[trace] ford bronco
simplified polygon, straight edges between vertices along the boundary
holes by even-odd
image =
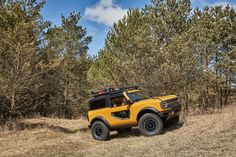
[[[91,132],[94,139],[99,140],[106,140],[109,138],[110,132],[115,130],[119,133],[128,133],[133,126],[138,126],[140,131],[142,135],[147,136],[151,136],[159,134],[162,131],[164,122],[173,118],[178,119],[180,111],[180,104],[178,101],[178,97],[174,95],[163,96],[153,97],[148,97],[143,94],[137,87],[128,87],[124,88],[120,88],[116,89],[112,88],[107,88],[100,90],[96,92],[92,92],[93,96],[89,102],[89,110],[87,116],[88,120],[90,123]]]

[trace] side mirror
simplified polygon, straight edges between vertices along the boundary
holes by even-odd
[[[124,105],[129,105],[134,104],[129,100],[125,100],[123,101]]]

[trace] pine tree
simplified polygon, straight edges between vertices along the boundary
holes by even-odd
[[[47,46],[46,50],[47,54],[47,61],[52,64],[57,64],[56,68],[47,75],[48,79],[45,80],[45,84],[50,82],[51,88],[50,92],[49,104],[53,105],[55,110],[57,110],[57,116],[63,116],[70,117],[74,115],[78,115],[81,105],[87,98],[87,89],[89,85],[87,81],[87,71],[89,67],[90,62],[87,55],[88,45],[91,41],[91,37],[86,35],[86,29],[82,28],[78,23],[80,19],[80,13],[71,13],[68,18],[62,16],[62,26],[58,27],[56,26],[48,31],[46,39],[47,39]]]
[[[40,10],[45,2],[36,3],[34,0],[28,0],[26,1],[1,1],[0,9],[0,19],[1,23],[0,28],[0,65],[1,69],[0,78],[0,99],[0,105],[3,109],[4,116],[8,116],[12,117],[22,115],[36,107],[41,102],[40,98],[44,96],[38,96],[38,91],[41,87],[40,81],[38,83],[39,75],[42,73],[41,68],[41,63],[39,58],[40,48],[40,42],[41,44],[40,36],[46,27],[47,29],[48,23],[43,22],[40,14]]]

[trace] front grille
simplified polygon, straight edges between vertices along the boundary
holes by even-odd
[[[177,97],[175,98],[173,98],[165,101],[168,103],[170,102],[174,102],[178,101],[178,98]]]
[[[178,109],[179,105],[178,98],[175,98],[167,100],[164,102],[168,103],[168,108],[173,108],[177,107]]]

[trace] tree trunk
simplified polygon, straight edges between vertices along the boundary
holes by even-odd
[[[67,82],[65,83],[64,96],[63,109],[63,116],[65,116],[66,112],[65,114],[67,105],[68,95],[68,83]]]
[[[15,113],[15,108],[16,104],[15,97],[15,90],[13,90],[11,96],[11,105],[10,114],[10,118],[14,118],[13,117]]]

